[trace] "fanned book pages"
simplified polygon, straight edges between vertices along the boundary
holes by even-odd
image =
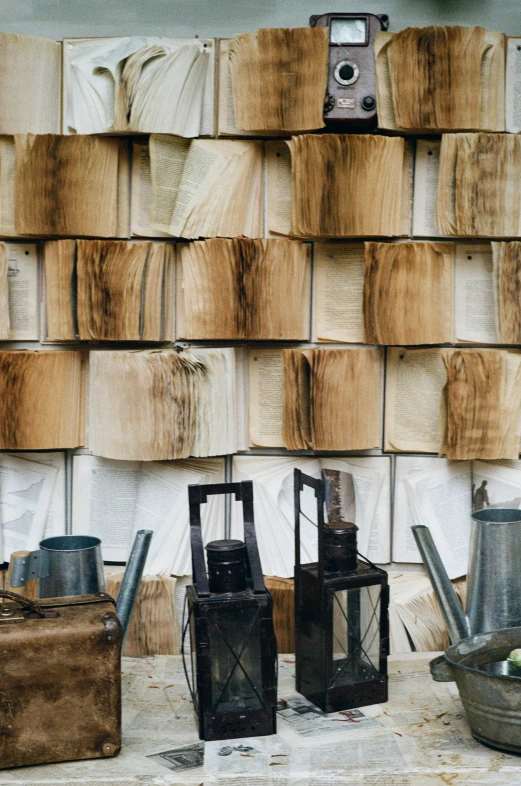
[[[311,247],[297,241],[282,239],[256,240],[243,238],[227,239],[215,238],[178,246],[177,291],[177,336],[182,339],[224,339],[303,340],[309,337]]]
[[[425,573],[417,570],[389,571],[390,603],[389,613],[390,625],[391,654],[411,651],[410,640],[416,652],[434,652],[446,649],[450,643],[445,621],[429,579]],[[455,592],[463,607],[466,588],[466,583],[462,578],[453,582]]]
[[[447,365],[447,433],[444,451],[449,459],[515,459],[519,458],[521,410],[521,353],[489,349],[468,349],[445,351],[445,361]]]
[[[318,479],[326,472],[341,477],[342,486],[346,489],[345,504],[349,506],[349,515],[359,528],[358,537],[358,550],[374,562],[383,563],[390,561],[390,459],[386,457],[371,457],[349,456],[310,458],[270,456],[234,456],[232,469],[234,481],[253,480],[255,521],[262,566],[265,574],[286,578],[294,576],[294,468]],[[301,557],[303,564],[317,560],[316,499],[311,489],[306,489],[301,496]],[[242,512],[239,504],[232,502],[232,537],[242,538]]]
[[[0,449],[33,450],[58,449],[78,447],[84,443],[84,423],[83,362],[82,353],[78,351],[2,350],[0,354]]]
[[[446,421],[446,411],[444,393],[447,377],[443,357],[443,350],[439,348],[417,349],[409,349],[402,347],[391,347],[387,351],[385,390],[385,438],[384,445],[386,450],[434,453],[438,453],[443,439]]]
[[[312,130],[324,127],[323,112],[324,96],[326,91],[328,68],[328,40],[326,28],[260,28],[256,34],[248,33],[237,35],[229,44],[235,120],[238,130],[262,132],[291,132]]]
[[[521,300],[520,296],[521,274],[521,242],[513,241],[511,242],[492,243],[493,265],[493,280],[497,293],[496,307],[497,311],[497,330],[499,343],[510,344],[521,344]]]
[[[185,458],[189,456],[222,455],[235,452],[245,446],[240,427],[241,413],[236,376],[235,352],[232,348],[198,349],[180,353],[174,350],[118,351],[95,351],[90,353],[90,412],[89,445],[94,454],[108,458],[144,461]]]
[[[72,533],[92,535],[101,539],[103,559],[107,561],[124,562],[128,559],[136,531],[144,528],[153,530],[153,536],[145,568],[145,575],[184,575],[191,572],[191,557],[189,529],[188,484],[224,483],[224,458],[194,459],[170,462],[151,462],[117,461],[84,455],[73,457]],[[224,497],[212,495],[201,509],[204,542],[224,537]]]
[[[65,534],[65,458],[63,453],[19,453],[15,455],[0,455],[0,471],[2,478],[2,484],[0,490],[0,562],[7,562],[15,551],[29,551],[37,549],[41,538]]]
[[[371,449],[381,447],[382,391],[383,357],[380,349],[348,348],[344,349],[288,349],[282,351],[284,382],[283,434],[284,445],[291,450],[307,449],[339,451]]]
[[[419,243],[384,243],[370,242],[365,244],[365,266],[363,306],[366,343],[389,345],[396,344],[434,344],[449,343],[453,340],[452,317],[452,288],[453,246],[449,244]]]
[[[401,236],[409,234],[411,203],[411,161],[409,144],[402,138],[371,135],[341,134],[315,135],[306,134],[292,138],[290,143],[291,157],[292,201],[291,234],[298,237],[323,238],[369,236]],[[272,198],[268,190],[268,201]]]
[[[0,134],[32,133],[36,134],[59,133],[60,129],[61,65],[61,44],[51,40],[30,36],[0,33]]]
[[[505,36],[498,32],[490,32],[480,27],[431,27],[422,28],[407,28],[397,33],[377,32],[375,42],[378,118],[380,128],[421,133],[460,130],[505,131]]]
[[[214,78],[214,54],[215,44],[213,40],[138,36],[121,38],[65,39],[64,44],[64,132],[82,134],[110,132],[168,133],[186,137],[194,137],[213,134]]]
[[[513,238],[521,236],[521,193],[519,186],[521,175],[521,138],[515,135],[478,133],[474,134],[447,134],[442,137],[435,213],[436,226],[443,235],[500,238]]]
[[[43,255],[45,283],[45,337],[50,341],[71,340],[124,341],[158,341],[173,338],[173,295],[174,251],[172,244],[117,241],[113,240],[60,240],[45,242]]]
[[[16,233],[20,235],[59,235],[115,237],[128,234],[128,183],[125,175],[128,171],[128,150],[125,142],[114,138],[98,138],[86,136],[71,136],[47,135],[19,135],[15,136],[16,166],[14,185],[15,223]]]
[[[175,136],[151,134],[150,139],[151,187],[150,222],[152,228],[176,237],[191,239],[219,236],[228,237],[243,236],[257,238],[263,235],[263,143],[256,141],[226,140],[186,140]]]

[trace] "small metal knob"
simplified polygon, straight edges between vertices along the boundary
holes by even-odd
[[[376,105],[376,99],[375,97],[371,95],[366,95],[362,100],[362,105],[363,109],[367,111],[371,111],[375,109]]]
[[[1,606],[0,609],[0,616],[4,618],[12,617],[15,616],[15,611],[6,606]]]

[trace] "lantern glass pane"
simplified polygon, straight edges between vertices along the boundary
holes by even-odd
[[[380,585],[362,587],[333,592],[333,658],[332,685],[339,686],[378,678],[380,661]]]
[[[258,709],[264,706],[262,695],[262,672],[260,626],[260,618],[258,608],[222,607],[213,609],[209,615],[210,653],[212,685],[212,703],[214,712],[225,712],[240,709]]]

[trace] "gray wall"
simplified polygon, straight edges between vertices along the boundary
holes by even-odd
[[[398,30],[407,26],[422,26],[433,24],[481,25],[490,30],[501,30],[509,35],[521,35],[521,0],[393,0],[369,2],[354,0],[0,0],[0,31],[36,35],[58,39],[66,37],[148,34],[179,36],[224,37],[262,27],[307,26],[309,14],[342,11],[389,13],[391,21],[390,30]]]

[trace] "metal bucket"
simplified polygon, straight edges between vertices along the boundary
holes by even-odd
[[[430,662],[430,669],[433,680],[443,682],[456,682],[473,736],[480,742],[507,752],[521,754],[521,669],[511,670],[505,661],[511,650],[521,647],[521,626],[471,636],[448,648],[443,655]]]

